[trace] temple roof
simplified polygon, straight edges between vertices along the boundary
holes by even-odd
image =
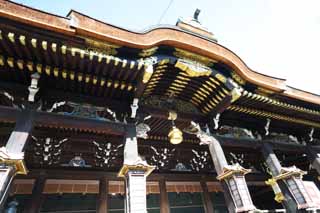
[[[281,79],[264,75],[254,71],[247,66],[236,54],[221,45],[211,41],[205,37],[174,26],[160,26],[149,29],[143,32],[134,32],[105,23],[82,14],[76,11],[70,11],[67,17],[63,17],[51,14],[41,11],[19,4],[8,1],[0,1],[0,16],[7,19],[16,21],[31,26],[46,30],[57,32],[68,36],[85,37],[96,39],[118,45],[141,49],[148,49],[162,45],[166,45],[186,50],[212,59],[216,61],[222,62],[231,67],[241,78],[258,86],[288,97],[316,104],[320,104],[320,97],[314,94],[296,89],[287,85],[285,79]]]
[[[261,74],[250,69],[235,53],[216,42],[204,27],[201,32],[195,29],[176,26],[160,25],[141,32],[134,32],[105,23],[72,10],[65,18],[8,1],[0,1],[0,89],[24,97],[30,83],[31,75],[38,72],[41,76],[39,82],[40,92],[36,95],[44,101],[44,109],[48,110],[51,103],[66,101],[71,105],[75,103],[100,107],[107,107],[127,115],[134,98],[140,99],[139,105],[142,112],[154,114],[152,118],[146,122],[151,128],[151,136],[165,138],[172,124],[167,119],[168,110],[174,108],[179,114],[176,124],[180,129],[186,128],[192,120],[204,125],[211,122],[213,117],[221,113],[221,124],[246,128],[256,131],[263,130],[268,119],[275,120],[270,127],[272,131],[303,136],[307,136],[311,130],[316,138],[320,136],[319,111],[320,96],[293,88],[286,84],[286,80]],[[70,106],[59,107],[61,111],[70,112]],[[111,117],[104,112],[97,117]],[[162,109],[162,115],[156,115]],[[185,19],[182,23],[189,23]]]

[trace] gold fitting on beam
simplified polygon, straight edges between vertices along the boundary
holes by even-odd
[[[34,71],[33,70],[33,62],[29,61],[28,63],[27,61],[27,67],[30,72]]]
[[[277,182],[278,181],[274,178],[272,178],[265,181],[266,185],[267,185],[271,186],[275,194],[274,200],[279,203],[280,203],[285,199],[283,194],[282,194],[281,190],[278,185]]]
[[[283,194],[281,193],[283,192],[278,192],[280,193],[276,193],[274,199],[276,202],[281,203],[283,203],[281,202],[285,199]]]
[[[153,73],[153,65],[149,64],[151,65],[147,65],[145,68],[145,71],[144,72],[142,81],[144,84],[148,83]]]
[[[47,41],[42,41],[42,46],[43,50],[47,50]]]
[[[67,48],[64,44],[62,47],[61,45],[61,53],[65,55],[66,53]]]
[[[28,172],[28,171],[25,165],[23,158],[23,154],[18,156],[12,156],[7,152],[5,147],[1,147],[0,150],[0,163],[12,166],[14,166],[16,171],[16,174],[22,174],[26,175]]]
[[[11,42],[14,43],[15,43],[15,34],[11,32],[9,34],[8,32],[8,37]]]
[[[52,43],[51,46],[52,51],[55,52],[56,52],[57,48],[57,44],[56,43]]]
[[[140,171],[144,171],[145,175],[146,178],[155,168],[155,166],[153,166],[149,165],[145,163],[141,164],[143,163],[135,165],[130,165],[124,164],[118,174],[118,177],[125,177],[130,170]]]
[[[37,39],[33,38],[31,40],[32,47],[35,48],[37,47]]]
[[[4,58],[1,54],[0,59],[0,65],[3,66],[4,66]]]
[[[36,67],[37,72],[40,74],[42,73],[42,64],[37,64]]]
[[[26,45],[25,39],[27,38],[23,35],[20,35],[19,38],[20,43],[24,46]]]
[[[23,70],[24,64],[22,63],[25,63],[21,60],[18,60],[17,63],[19,69],[22,70]]]
[[[231,98],[231,103],[235,102],[237,100],[241,97],[241,90],[238,88],[234,88],[231,92],[232,100]]]
[[[168,114],[169,112],[168,120],[173,120],[173,121],[177,119],[177,113],[173,111],[169,111]]]
[[[14,59],[10,57],[10,58],[7,59],[7,63],[12,69],[14,66]]]
[[[239,165],[239,164],[236,164],[232,165],[228,165],[223,168],[223,172],[216,177],[219,181],[223,180],[233,175],[238,173],[239,175],[239,173],[243,175],[247,174],[251,172],[251,169],[246,169]]]
[[[50,75],[51,67],[50,66],[46,66],[45,68],[45,72],[49,77]]]
[[[212,70],[208,67],[201,64],[195,61],[193,61],[186,59],[178,59],[175,65],[175,66],[183,71],[190,77],[211,76]]]
[[[55,77],[58,77],[59,73],[59,69],[57,67],[55,68],[54,68],[53,72]]]

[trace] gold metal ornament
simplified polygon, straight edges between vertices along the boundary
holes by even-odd
[[[176,145],[176,144],[180,144],[183,140],[183,134],[181,130],[174,126],[173,126],[170,131],[168,135],[170,143]]]

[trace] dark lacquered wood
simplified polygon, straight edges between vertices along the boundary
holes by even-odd
[[[160,196],[160,213],[170,213],[170,208],[169,203],[168,196],[166,188],[166,183],[165,179],[161,179],[159,180]]]
[[[206,213],[214,213],[213,208],[213,204],[211,199],[210,196],[206,182],[203,180],[200,181],[200,182],[203,192],[203,202],[205,210]]]
[[[103,177],[99,179],[99,190],[97,212],[100,213],[107,213],[108,211],[108,180],[105,178]]]
[[[35,180],[32,192],[31,200],[32,201],[28,203],[26,208],[24,211],[24,213],[36,213],[40,212],[42,204],[45,198],[43,192],[45,186],[46,178],[44,175],[41,175]]]

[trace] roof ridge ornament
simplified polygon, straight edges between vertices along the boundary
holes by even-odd
[[[194,13],[192,18],[179,18],[176,24],[176,26],[177,26],[184,30],[188,31],[192,33],[197,34],[210,40],[214,42],[217,42],[217,40],[212,32],[209,32],[207,28],[203,27],[198,18],[201,11],[200,9],[196,9]]]

